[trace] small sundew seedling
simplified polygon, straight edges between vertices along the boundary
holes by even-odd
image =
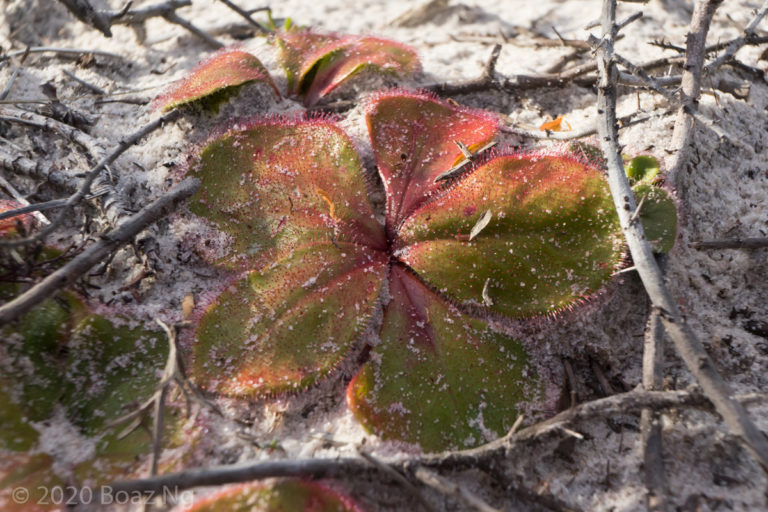
[[[631,183],[634,184],[643,182],[648,183],[652,182],[658,174],[660,170],[660,165],[657,159],[651,156],[643,155],[632,158],[625,167],[625,171]]]
[[[498,120],[489,113],[455,106],[423,93],[392,91],[375,95],[364,107],[371,145],[386,196],[383,225],[378,222],[367,192],[370,185],[351,140],[331,121],[314,118],[270,118],[243,123],[209,141],[195,157],[186,174],[201,179],[201,187],[190,203],[190,211],[225,235],[226,249],[200,248],[211,263],[235,271],[235,277],[191,316],[195,327],[186,341],[189,373],[207,391],[233,397],[260,398],[301,390],[333,374],[342,361],[347,361],[387,289],[378,343],[346,391],[350,408],[365,427],[384,438],[414,443],[429,451],[476,446],[508,431],[525,404],[541,404],[549,384],[537,374],[535,363],[519,341],[493,331],[484,319],[493,316],[513,319],[546,316],[573,306],[603,287],[624,256],[621,232],[606,183],[600,171],[580,158],[562,153],[526,155],[501,151],[474,162],[475,155],[493,145],[499,134]],[[447,188],[436,179],[463,159],[468,162],[465,173],[456,174]]]
[[[276,34],[276,41],[279,48],[278,59],[287,74],[288,96],[301,96],[306,106],[314,106],[326,95],[365,69],[371,69],[378,73],[403,77],[412,75],[421,69],[418,57],[413,49],[391,40],[364,36],[316,33],[307,29],[285,28]],[[250,83],[260,82],[269,86],[280,99],[280,92],[262,63],[252,54],[236,49],[226,49],[215,54],[201,63],[184,78],[175,83],[155,100],[155,105],[165,111],[188,105],[195,105],[207,110],[216,110],[221,103],[236,95],[240,88]]]

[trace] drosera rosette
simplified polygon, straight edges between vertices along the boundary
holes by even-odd
[[[377,329],[380,342],[359,354],[364,358],[346,393],[353,414],[369,430],[383,438],[413,443],[428,451],[477,446],[507,432],[521,411],[551,410],[554,383],[543,378],[535,348],[493,328],[491,319],[549,318],[599,291],[611,278],[624,253],[621,232],[603,173],[581,158],[562,152],[523,154],[503,150],[481,155],[474,153],[499,139],[499,122],[491,113],[459,107],[425,93],[396,90],[376,94],[366,103],[365,114],[372,150],[386,198],[382,213],[375,210],[368,197],[372,184],[349,137],[330,119],[273,117],[242,122],[208,140],[192,157],[185,175],[201,179],[201,187],[189,203],[189,212],[218,234],[213,241],[226,241],[226,247],[200,247],[200,253],[212,264],[230,272],[230,278],[197,310],[185,346],[190,377],[211,394],[256,400],[299,391],[333,376],[342,361],[349,361],[372,318],[382,317]]]

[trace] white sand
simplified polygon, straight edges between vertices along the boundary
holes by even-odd
[[[743,330],[745,320],[767,320],[766,251],[698,251],[688,247],[691,241],[721,237],[765,236],[768,229],[768,133],[765,112],[768,102],[768,86],[756,79],[747,102],[719,92],[702,96],[701,111],[747,148],[742,150],[721,142],[703,129],[697,129],[693,160],[679,180],[682,209],[681,237],[668,263],[668,282],[692,326],[737,394],[762,391],[768,382],[768,341]],[[588,34],[584,27],[599,16],[599,0],[495,0],[461,4],[454,1],[444,15],[410,29],[389,24],[416,3],[407,1],[286,0],[273,4],[273,15],[324,30],[383,35],[416,47],[425,71],[406,87],[478,77],[495,42],[502,42],[501,33],[511,38],[504,46],[496,69],[502,74],[541,73],[571,49],[539,48],[514,35],[525,28],[554,37],[553,27],[567,39],[584,39]],[[132,29],[117,26],[111,40],[75,21],[53,0],[5,0],[0,18],[0,46],[18,49],[24,44],[106,50],[120,54],[122,59],[98,57],[96,66],[80,67],[71,59],[30,55],[8,99],[40,99],[40,85],[52,80],[62,98],[89,94],[61,72],[66,69],[110,92],[132,90],[139,96],[152,97],[211,52],[205,44],[181,28],[156,19],[147,24],[144,45]],[[626,416],[576,425],[586,439],[573,442],[564,436],[525,446],[500,465],[535,490],[546,491],[583,510],[643,510],[644,490],[637,417]],[[232,424],[205,413],[201,422],[209,428],[193,459],[199,465],[281,457],[321,457],[352,453],[363,439],[382,457],[397,455],[404,448],[366,436],[342,403],[343,385],[330,383],[303,395],[256,406],[224,404],[231,414],[248,414],[257,421],[250,435],[262,445],[276,440],[282,450],[261,450],[235,434]],[[766,508],[766,477],[714,415],[681,411],[665,417],[664,448],[671,502],[684,510],[753,510]],[[605,294],[563,321],[524,329],[529,343],[554,375],[561,375],[560,357],[574,357],[579,377],[590,387],[595,381],[588,358],[597,359],[613,384],[630,390],[640,381],[642,333],[648,305],[636,277],[628,273],[614,282]],[[138,300],[116,289],[131,278],[135,260],[129,250],[118,254],[110,279],[96,295],[141,318],[179,319],[183,297],[190,292],[199,297],[216,286],[218,273],[196,260],[183,238],[191,226],[178,218],[154,231],[160,276],[142,286]],[[252,87],[212,119],[186,119],[155,133],[120,159],[114,169],[134,208],[139,208],[168,187],[174,166],[182,162],[192,143],[204,140],[212,128],[232,116],[301,110],[294,101],[276,102],[265,88]],[[572,85],[563,89],[524,91],[514,95],[490,92],[455,98],[460,102],[501,112],[523,127],[534,128],[549,118],[563,113],[577,130],[595,121],[595,93]],[[636,63],[675,54],[647,44],[661,38],[683,46],[689,15],[689,1],[653,0],[647,5],[619,4],[620,19],[642,9],[645,17],[626,28],[616,50]],[[665,160],[674,121],[667,102],[655,94],[629,92],[620,98],[619,116],[641,110],[654,114],[651,120],[622,131],[621,140],[629,154],[648,153]],[[106,148],[156,115],[148,106],[115,103],[96,105],[91,97],[66,102],[97,117],[92,133]],[[15,128],[1,135],[22,149],[35,149],[70,172],[82,172],[86,164],[74,149],[47,134]],[[408,509],[408,497],[394,485],[359,481],[338,483],[370,510]],[[737,36],[759,1],[727,0],[716,15],[708,41],[715,42]],[[240,21],[237,15],[213,0],[194,0],[194,6],[178,12],[208,31]],[[453,476],[495,506],[517,510],[521,505],[489,477],[470,471]],[[258,39],[244,44],[265,63],[282,90],[285,78],[275,62],[275,48]],[[341,121],[365,156],[370,156],[360,109],[355,109]],[[666,372],[670,384],[683,389],[693,379],[669,347]],[[744,48],[737,56],[746,63],[765,69],[766,61],[759,61],[762,48]],[[768,410],[762,405],[749,407],[760,428],[768,429]],[[455,502],[427,493],[440,509],[460,510]],[[9,80],[13,67],[0,68],[0,88]],[[720,75],[741,80],[747,76],[724,67]],[[94,4],[118,8],[123,2],[103,0]],[[244,7],[259,7],[263,2],[239,0]],[[530,141],[510,137],[509,142],[533,146]],[[227,44],[236,42],[224,35],[216,35]]]

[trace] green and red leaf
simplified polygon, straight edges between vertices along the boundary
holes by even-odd
[[[367,67],[386,73],[391,73],[401,76],[409,75],[419,71],[420,65],[416,53],[409,47],[393,41],[382,38],[316,33],[304,29],[281,31],[277,37],[280,48],[279,58],[288,76],[288,88],[291,93],[304,96],[305,105],[313,106],[322,98],[359,71]]]
[[[351,498],[342,495],[320,484],[302,480],[290,479],[281,481],[271,485],[257,484],[247,484],[232,486],[224,489],[200,500],[188,507],[183,508],[180,512],[318,512],[356,512],[360,511]]]
[[[104,483],[117,477],[132,474],[141,466],[141,457],[151,450],[151,436],[140,428],[122,438],[105,428],[106,423],[132,410],[153,395],[158,383],[158,375],[166,360],[168,348],[164,335],[128,323],[128,319],[95,315],[73,294],[67,292],[47,301],[0,331],[5,343],[0,349],[0,473],[0,509],[14,510],[9,494],[15,486],[30,489],[30,503],[42,500],[41,490],[62,483],[52,467],[56,464],[73,471],[79,481]],[[78,464],[39,452],[40,434],[32,427],[33,422],[68,422],[78,435],[92,440],[93,453],[84,452]],[[0,290],[0,300],[19,292],[14,285],[4,285]],[[169,411],[166,417],[166,431],[171,432],[176,426]],[[63,416],[53,416],[58,407]],[[47,507],[29,508],[42,511]]]
[[[391,300],[385,309],[380,344],[373,349],[371,359],[349,385],[347,395],[350,408],[365,427],[383,438],[418,444],[426,451],[436,451],[467,448],[485,443],[507,432],[522,410],[523,403],[541,398],[542,388],[522,346],[515,340],[492,332],[485,323],[460,313],[429,289],[408,271],[397,265],[392,268],[389,280]]]
[[[481,305],[484,286],[492,303],[491,310],[511,317],[525,317],[555,312],[596,291],[609,280],[622,255],[621,232],[606,182],[599,172],[578,160],[567,155],[509,155],[492,158],[439,198],[423,205],[405,220],[398,233],[395,254],[432,286],[451,299],[467,305]],[[471,231],[490,210],[491,221],[470,241]]]
[[[33,222],[33,218],[31,214],[28,213],[0,220],[0,237],[12,236],[18,234],[20,225],[24,231],[28,231]],[[17,209],[23,207],[22,203],[12,200],[6,200],[0,199],[0,213]]]
[[[332,372],[350,351],[366,326],[379,295],[385,276],[388,258],[384,252],[348,242],[318,242],[296,249],[260,271],[254,271],[237,280],[219,295],[199,320],[196,328],[193,360],[188,372],[207,390],[233,396],[259,396],[304,388]]]
[[[424,202],[442,186],[435,178],[453,167],[462,154],[455,142],[459,142],[469,147],[481,146],[492,141],[499,132],[499,121],[487,112],[456,107],[429,95],[397,91],[380,95],[368,105],[367,122],[374,154],[384,185],[387,198],[386,211],[387,233],[392,237],[401,222],[417,207]]]
[[[206,240],[202,249],[211,261],[232,268],[253,268],[282,257],[298,247],[317,242],[350,242],[381,249],[387,247],[383,231],[375,217],[367,193],[367,186],[361,162],[350,139],[333,123],[319,119],[309,120],[269,119],[252,122],[233,129],[214,139],[204,147],[186,174],[202,180],[200,188],[189,204],[191,212],[209,221],[225,237],[227,248]]]
[[[194,103],[207,102],[214,107],[227,98],[229,94],[235,92],[237,88],[252,82],[261,82],[267,84],[279,99],[280,93],[263,64],[254,56],[246,52],[238,50],[227,50],[216,54],[201,63],[187,76],[173,85],[170,90],[158,97],[156,101],[157,106],[163,110],[168,111],[181,106]]]

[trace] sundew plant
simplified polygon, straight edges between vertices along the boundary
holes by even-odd
[[[189,203],[189,213],[200,220],[205,232],[195,234],[199,253],[211,264],[228,270],[231,277],[198,308],[184,342],[191,378],[210,395],[244,399],[264,399],[301,391],[335,375],[348,361],[360,361],[346,391],[348,406],[366,429],[386,439],[412,443],[427,451],[474,447],[505,433],[524,409],[552,408],[552,385],[538,372],[536,356],[523,342],[493,328],[496,322],[550,317],[583,301],[606,285],[624,257],[620,226],[599,163],[562,151],[520,153],[495,146],[501,135],[496,115],[451,104],[427,93],[397,89],[369,95],[363,106],[377,177],[367,172],[350,137],[331,119],[314,116],[269,116],[230,123],[233,127],[214,136],[193,155],[184,176],[199,178],[202,186]],[[414,53],[402,45],[378,39],[290,31],[277,34],[280,59],[288,77],[288,96],[300,96],[306,105],[312,105],[365,66],[405,75],[419,69]],[[229,65],[254,71],[248,80],[275,85],[248,53],[221,53],[206,62],[160,101],[167,109],[183,103],[200,104],[243,82],[243,73],[222,73]],[[672,201],[649,177],[638,178],[650,206]],[[662,214],[657,235],[667,251],[674,239],[674,222]],[[374,205],[369,197],[383,186],[384,205]],[[369,329],[377,341],[367,345]],[[650,225],[659,219],[643,218]]]
[[[372,154],[373,166],[366,168],[355,144],[334,119],[320,114],[265,115],[251,119],[235,119],[192,151],[180,176],[197,178],[201,183],[184,214],[202,228],[191,237],[201,257],[226,276],[191,313],[180,337],[185,375],[207,398],[225,397],[246,402],[292,394],[353,371],[346,390],[346,404],[364,428],[378,436],[432,452],[478,446],[507,432],[523,411],[552,409],[554,384],[541,370],[543,355],[530,340],[515,339],[509,326],[535,319],[546,322],[599,292],[625,260],[625,245],[598,156],[559,150],[520,152],[501,146],[500,120],[494,113],[466,108],[421,91],[390,89],[369,94],[360,103],[368,136],[365,152]],[[49,487],[70,481],[101,483],[142,472],[142,458],[160,437],[173,449],[193,444],[186,419],[173,406],[153,439],[145,426],[145,413],[156,398],[165,360],[175,361],[175,335],[69,290],[0,329],[0,425],[0,509],[16,510],[6,491],[14,486]],[[156,108],[211,111],[249,85],[260,86],[280,101],[297,98],[305,107],[316,107],[367,72],[393,80],[417,74],[421,66],[412,48],[375,37],[316,33],[305,29],[282,29],[275,34],[279,62],[287,74],[286,90],[282,92],[257,57],[239,48],[216,53],[157,99]],[[269,486],[251,485],[229,488],[187,510],[246,510],[253,502],[272,508],[317,505],[319,510],[356,510],[354,503],[330,488],[290,479]],[[658,183],[658,161],[644,157],[631,160],[627,173],[643,206],[637,217],[658,252],[670,251],[675,241],[676,211],[672,198]],[[79,442],[76,459],[63,457],[68,466],[36,448],[53,434],[43,432],[49,425],[68,425],[68,438]],[[64,260],[58,247],[38,247],[17,256],[20,262],[52,272]],[[23,236],[34,221],[29,214],[0,222],[0,238]],[[18,295],[24,285],[11,281],[0,283],[0,302]],[[184,464],[184,454],[174,458],[162,471]],[[18,208],[18,203],[0,202],[0,211]]]

